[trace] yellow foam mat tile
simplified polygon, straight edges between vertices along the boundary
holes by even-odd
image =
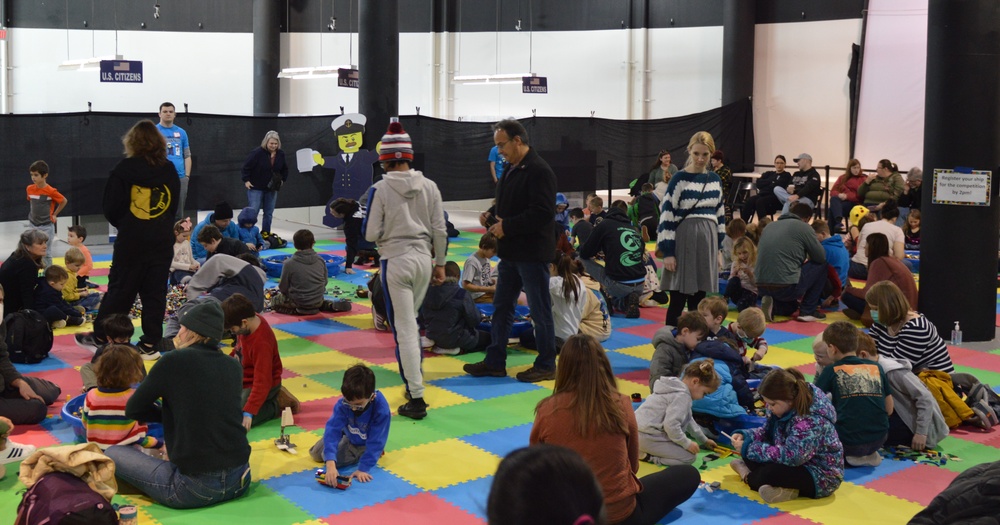
[[[335,320],[340,323],[360,329],[371,329],[374,327],[371,314],[367,313],[365,314],[360,314],[336,317]]]
[[[318,374],[327,372],[345,370],[354,365],[362,361],[357,357],[334,351],[328,351],[326,352],[318,352],[294,356],[282,357],[281,361],[284,368],[295,372],[303,376]]]
[[[252,478],[256,482],[310,469],[319,468],[320,464],[313,461],[309,454],[309,449],[316,441],[322,437],[322,429],[314,432],[303,432],[292,435],[290,439],[296,447],[297,453],[293,454],[278,449],[274,443],[274,438],[251,442],[251,454],[249,460]]]
[[[296,377],[282,380],[282,385],[288,389],[300,402],[304,402],[335,397],[340,395],[340,391],[307,377]]]
[[[923,509],[922,505],[872,490],[862,486],[844,482],[831,497],[816,499],[800,498],[788,502],[771,505],[784,511],[809,520],[827,525],[842,525],[906,523],[910,518]],[[721,481],[722,489],[764,504],[758,494],[741,481],[733,470],[727,465],[702,472],[702,479],[707,482]]]
[[[297,336],[287,332],[283,331],[278,328],[272,327],[275,337],[277,341],[292,339],[295,339]]]
[[[510,366],[507,367],[507,373],[509,377],[514,377],[521,372],[529,369],[533,366],[533,362],[528,364],[520,365],[512,367]],[[554,379],[532,383],[536,385],[549,390],[554,390],[555,383]],[[558,359],[557,361],[557,367],[558,365]]]
[[[764,359],[761,364],[769,366],[775,366],[783,368],[787,368],[799,366],[814,362],[813,355],[783,348],[779,346],[770,346]]]
[[[438,408],[472,402],[474,400],[433,385],[425,384],[424,398],[431,410]],[[379,389],[385,397],[394,414],[396,409],[407,402],[404,395],[406,389],[402,384],[397,386],[387,387]]]
[[[424,382],[458,376],[467,374],[462,370],[466,362],[450,357],[441,356],[423,360],[422,366],[423,372]],[[398,365],[394,363],[382,366],[394,371],[398,371]]]
[[[640,383],[637,382],[616,377],[618,389],[620,393],[630,396],[634,393],[640,393],[644,399],[647,397],[649,390],[649,385]]]
[[[650,361],[656,348],[651,344],[645,344],[619,349],[615,351],[631,356]]]
[[[388,452],[379,462],[380,466],[424,490],[429,491],[489,476],[495,472],[501,458],[457,439],[449,439],[441,441]]]

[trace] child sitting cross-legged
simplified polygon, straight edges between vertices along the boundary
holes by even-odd
[[[471,294],[458,285],[458,281],[461,276],[461,271],[457,263],[449,260],[445,265],[445,280],[441,285],[429,287],[419,312],[425,326],[425,336],[434,342],[433,352],[446,355],[452,355],[477,351],[484,351],[491,341],[491,333],[476,329],[481,320],[481,314],[473,301]]]
[[[83,307],[73,308],[63,297],[63,290],[69,278],[68,272],[61,266],[54,265],[46,268],[43,277],[39,278],[34,291],[36,308],[53,328],[62,328],[68,326],[79,326],[85,322]]]
[[[257,220],[257,210],[250,207],[246,207],[238,214],[238,230],[239,240],[243,242],[250,250],[255,251],[265,249],[270,246],[263,238],[258,227],[256,226]]]
[[[280,293],[273,296],[272,307],[276,312],[292,315],[312,315],[322,310],[330,312],[348,311],[352,308],[349,300],[339,299],[335,301],[325,300],[324,295],[328,281],[326,262],[314,251],[315,237],[309,229],[300,229],[293,236],[294,254],[283,262],[278,288]]]
[[[327,422],[323,438],[316,442],[309,451],[313,461],[326,463],[325,481],[330,486],[335,486],[339,473],[338,469],[358,464],[358,469],[349,476],[364,483],[373,479],[370,473],[383,453],[389,433],[391,414],[389,406],[383,394],[375,389],[375,374],[364,364],[356,364],[345,371],[341,388],[342,396],[335,404],[331,418]]]
[[[75,247],[71,247],[66,252],[64,256],[64,260],[68,278],[62,290],[63,299],[73,307],[81,307],[88,311],[97,310],[101,300],[101,294],[96,291],[90,291],[85,284],[81,286],[78,280],[78,273],[85,262],[85,257],[81,250]]]
[[[837,413],[836,430],[844,449],[845,463],[850,466],[878,466],[882,459],[878,451],[888,438],[889,416],[893,410],[893,402],[888,381],[882,367],[876,362],[861,358],[856,355],[858,346],[859,332],[855,326],[845,321],[837,321],[828,326],[823,333],[823,339],[826,344],[829,358],[834,362],[825,368],[815,382],[820,389],[832,395],[832,401]]]
[[[659,329],[654,335],[652,342],[655,348],[650,367],[650,390],[653,390],[656,380],[664,376],[678,377],[691,358],[691,352],[705,337],[708,332],[708,328],[703,316],[696,312],[685,312],[678,320],[677,328],[666,326]]]
[[[80,371],[84,394],[98,386],[97,378],[95,372],[96,364],[106,349],[113,345],[123,345],[132,348],[143,358],[146,354],[139,354],[133,345],[129,342],[134,334],[134,326],[131,319],[126,314],[112,314],[102,321],[102,324],[108,343],[98,347],[91,361],[82,365]],[[144,366],[141,371],[141,378],[145,378],[146,372]]]
[[[721,381],[710,358],[688,364],[682,377],[660,377],[655,381],[651,395],[635,412],[638,425],[640,459],[659,465],[670,465],[693,464],[700,444],[710,450],[716,446],[715,442],[705,436],[699,425],[695,423],[692,414],[692,400],[700,399],[717,388]]]
[[[87,441],[97,444],[102,450],[113,445],[138,445],[144,448],[159,448],[164,444],[157,439],[147,435],[147,426],[125,416],[126,403],[135,391],[133,385],[139,382],[144,376],[144,364],[135,348],[126,345],[112,344],[105,349],[95,367],[98,388],[87,391],[81,418],[87,433]]]
[[[200,268],[200,263],[194,258],[190,242],[191,230],[190,218],[181,221],[177,221],[174,226],[175,243],[173,247],[174,254],[170,267],[170,283],[174,285],[180,285],[184,278],[193,276],[196,271]]]
[[[764,426],[749,430],[737,430],[732,437],[732,445],[743,457],[730,462],[730,466],[750,488],[757,491],[766,503],[778,503],[801,497],[820,498],[829,496],[839,487],[843,479],[843,450],[835,425],[837,414],[826,395],[816,387],[808,384],[801,373],[794,369],[775,369],[762,380],[759,389],[769,415]]]

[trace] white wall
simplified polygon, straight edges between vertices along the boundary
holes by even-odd
[[[93,102],[92,111],[149,112],[156,113],[161,102],[170,100],[181,110],[186,102],[191,112],[243,115],[252,114],[253,88],[252,35],[231,33],[177,33],[117,31],[117,50],[126,60],[143,60],[143,84],[100,83],[99,71],[58,71],[57,66],[65,60],[115,55],[115,31],[90,31],[12,28],[8,30],[11,59],[12,112],[17,113],[50,113],[87,111],[87,101]]]
[[[769,163],[777,154],[784,154],[790,163],[793,157],[804,152],[812,155],[815,165],[845,166],[849,159],[849,139],[850,107],[848,71],[851,59],[851,44],[860,42],[861,19],[849,20],[757,25],[755,34],[754,121],[757,161],[761,164]]]
[[[680,116],[701,112],[721,106],[723,27],[661,29],[649,30],[649,52],[650,56],[649,93],[650,99],[647,117],[653,119]]]
[[[901,170],[922,166],[927,46],[927,0],[871,0],[869,7],[858,121],[856,155],[865,168],[874,169],[880,159],[886,158],[896,163]]]

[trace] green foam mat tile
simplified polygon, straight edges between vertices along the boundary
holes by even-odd
[[[380,366],[369,367],[374,372],[376,384],[380,389],[390,387],[403,385],[404,383],[398,372],[392,371]],[[346,370],[342,370],[310,375],[309,378],[335,389],[340,390]]]
[[[225,503],[204,508],[187,510],[173,509],[160,505],[144,507],[151,517],[163,525],[186,525],[196,523],[210,524],[237,523],[241,525],[290,525],[315,518],[258,481],[253,481],[246,495],[239,499],[239,505]]]

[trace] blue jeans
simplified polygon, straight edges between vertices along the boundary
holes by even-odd
[[[547,262],[516,262],[501,260],[498,266],[497,284],[493,303],[495,312],[492,318],[491,344],[486,350],[485,364],[491,368],[500,369],[506,368],[506,350],[514,318],[514,309],[522,288],[526,294],[532,318],[538,353],[534,366],[546,370],[554,370],[556,354],[553,316],[549,284],[550,273]]]
[[[867,280],[868,272],[867,266],[856,262],[852,260],[849,264],[849,270],[848,274],[850,278],[862,280]]]
[[[185,176],[181,176],[179,179],[179,188],[178,205],[176,211],[176,219],[181,220],[185,217],[184,213],[184,209],[186,202],[186,197],[189,185],[189,177]]]
[[[175,464],[149,456],[134,446],[111,446],[104,453],[114,461],[116,468],[116,477],[134,486],[155,501],[168,507],[180,509],[199,508],[234,499],[243,495],[249,487],[251,480],[250,467],[248,463],[226,470],[188,476],[182,473]]]
[[[253,208],[255,217],[258,212],[263,208],[263,216],[261,232],[271,232],[272,217],[276,202],[277,192],[252,189],[247,189],[248,207]]]
[[[82,297],[78,300],[70,303],[71,306],[81,306],[88,310],[93,310],[99,305],[101,297],[99,293],[91,293],[84,297]]]
[[[600,283],[605,290],[619,309],[623,309],[628,304],[623,304],[630,294],[634,292],[642,294],[644,287],[645,279],[644,277],[637,282],[631,283],[618,282],[606,275],[604,266],[591,259],[582,259],[583,264],[588,274],[595,280]]]
[[[782,215],[787,214],[789,211],[791,204],[789,200],[790,195],[786,188],[777,187],[773,190],[775,195],[783,205],[781,212]],[[807,205],[811,208],[815,208],[814,202],[810,199],[803,197],[799,197],[798,202],[801,202]]]
[[[807,262],[801,266],[800,279],[796,285],[772,285],[758,284],[758,291],[761,296],[771,296],[774,300],[774,314],[779,315],[789,315],[798,309],[801,316],[816,314],[823,287],[826,282],[826,263]],[[798,304],[801,298],[801,305]]]
[[[844,218],[848,218],[851,211],[857,203],[845,200],[841,200],[838,196],[831,195],[829,201],[829,211],[828,218],[831,226],[838,226]]]

